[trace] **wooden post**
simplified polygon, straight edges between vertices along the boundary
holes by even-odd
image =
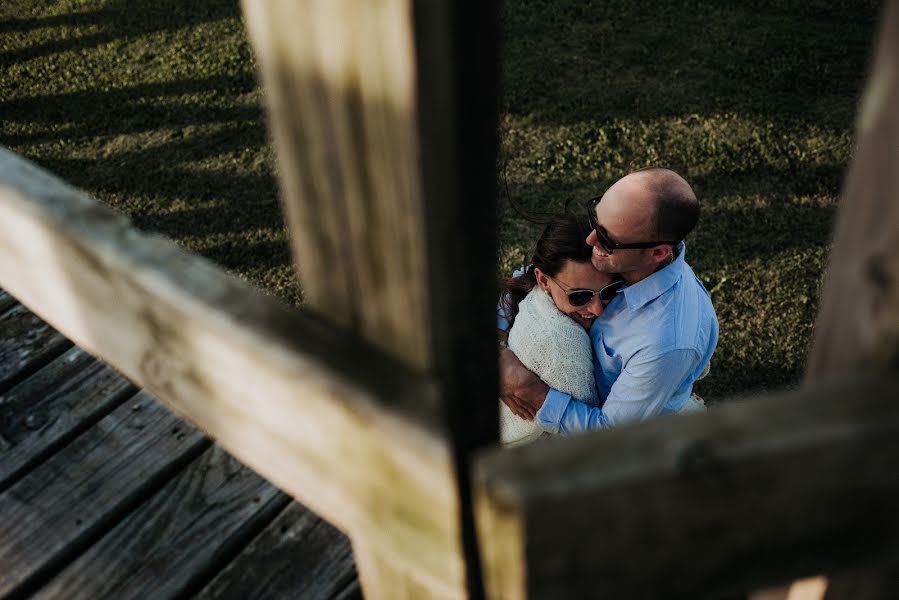
[[[805,378],[809,383],[861,371],[899,371],[899,216],[899,2],[892,0],[887,4],[874,68],[861,103],[856,132],[857,149],[846,183],[835,232],[835,236],[814,334],[814,344],[808,360]]]
[[[886,4],[881,25],[880,40],[872,73],[862,100],[856,128],[857,151],[846,182],[815,331],[815,337],[805,376],[806,382],[818,382],[854,372],[899,372],[899,203],[899,2],[892,0]],[[885,569],[870,568],[832,578],[826,598],[834,600],[860,597],[859,590],[868,590],[864,598],[893,598],[899,591],[895,575],[899,565],[894,561]]]
[[[289,0],[244,0],[243,5],[266,92],[272,131],[279,157],[283,198],[296,260],[308,306],[437,381],[455,467],[455,512],[450,516],[458,525],[457,559],[466,563],[464,579],[442,593],[479,596],[481,588],[468,485],[468,457],[472,449],[498,438],[493,307],[496,299],[494,174],[496,122],[496,2],[478,3],[476,12],[453,2],[317,0],[299,3]],[[420,597],[425,591],[407,560],[356,538],[353,545],[366,595],[374,597]]]

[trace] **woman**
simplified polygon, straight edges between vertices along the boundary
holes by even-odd
[[[587,222],[573,215],[562,215],[546,226],[538,241],[530,264],[523,273],[506,281],[500,307],[501,315],[508,324],[508,346],[525,366],[553,388],[572,394],[574,398],[592,405],[599,405],[594,376],[591,341],[587,332],[622,284],[615,276],[597,271],[590,262],[592,249],[585,241],[590,232]],[[526,421],[514,415],[504,404],[500,403],[501,440],[508,445],[518,445],[535,440],[544,433],[535,422]]]

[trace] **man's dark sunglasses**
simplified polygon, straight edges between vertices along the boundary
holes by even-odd
[[[611,301],[622,286],[624,282],[620,280],[613,281],[599,290],[585,289],[568,289],[553,278],[547,275],[547,277],[559,286],[568,297],[569,303],[574,307],[581,307],[586,305],[592,300],[594,296],[598,295],[603,306],[607,305]]]
[[[605,229],[599,225],[596,219],[596,206],[600,201],[602,197],[595,197],[587,201],[586,205],[590,228],[596,232],[598,240],[605,251],[611,255],[615,249],[643,249],[657,246],[670,244],[674,245],[679,243],[681,240],[652,241],[646,242],[620,243],[613,242],[609,237]]]

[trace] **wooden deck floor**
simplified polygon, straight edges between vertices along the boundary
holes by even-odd
[[[0,291],[0,598],[343,598],[361,598],[349,542],[345,536],[237,461],[196,429],[168,412],[162,405],[60,335],[5,292]]]

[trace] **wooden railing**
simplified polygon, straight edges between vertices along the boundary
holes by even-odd
[[[17,156],[0,150],[0,284],[65,335],[100,357],[217,439],[226,449],[351,535],[365,595],[384,598],[597,596],[638,598],[712,596],[881,560],[897,552],[899,488],[899,393],[899,262],[890,251],[898,234],[899,81],[897,1],[890,2],[878,58],[860,118],[859,147],[845,195],[808,377],[817,384],[754,402],[730,402],[714,413],[669,419],[510,451],[497,448],[496,359],[493,335],[495,256],[496,4],[479,2],[476,10],[451,2],[246,0],[244,9],[262,76],[279,159],[284,205],[308,306],[304,312],[291,310],[160,237],[138,232],[126,220]]]

